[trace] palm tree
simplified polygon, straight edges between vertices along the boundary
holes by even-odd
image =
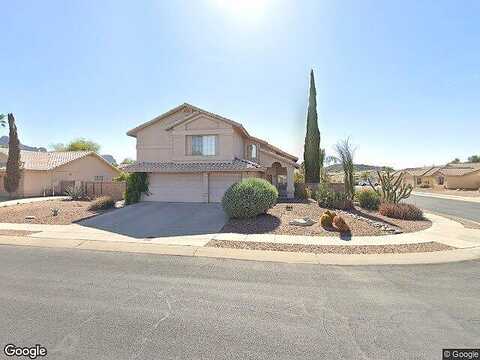
[[[6,127],[6,119],[5,121],[6,115],[4,114],[0,114],[0,126],[5,127]]]

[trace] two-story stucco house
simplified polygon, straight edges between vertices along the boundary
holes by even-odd
[[[241,124],[226,118],[185,103],[127,132],[127,135],[137,138],[137,162],[122,168],[128,172],[148,172],[150,194],[142,199],[146,201],[186,202],[220,202],[225,191],[232,184],[248,177],[256,177],[265,178],[278,188],[280,195],[291,198],[294,193],[294,170],[297,166],[297,158],[262,140],[251,136]]]

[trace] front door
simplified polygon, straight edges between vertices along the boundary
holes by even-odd
[[[277,175],[277,184],[276,186],[279,193],[279,196],[285,197],[287,194],[287,176],[285,175]]]

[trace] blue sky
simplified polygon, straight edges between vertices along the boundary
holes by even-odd
[[[480,1],[470,1],[357,1],[210,0],[172,1],[2,1],[2,28],[0,38],[3,54],[0,58],[0,112],[12,112],[16,115],[21,142],[42,147],[84,136],[100,143],[103,153],[111,153],[120,161],[125,157],[135,157],[135,140],[125,135],[126,131],[183,102],[188,102],[243,123],[250,132],[302,158],[310,67],[315,70],[321,144],[332,155],[334,143],[348,136],[357,147],[356,162],[404,167],[438,164],[480,153]]]

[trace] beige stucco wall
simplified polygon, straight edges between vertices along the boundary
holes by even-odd
[[[235,157],[243,157],[244,142],[241,134],[237,131],[231,125],[217,119],[209,117],[205,115],[200,115],[180,124],[172,129],[166,130],[174,124],[183,119],[185,115],[182,110],[147,127],[141,130],[137,134],[137,161],[199,161],[224,160],[231,160]],[[214,156],[193,156],[187,154],[187,135],[217,135],[217,154]]]
[[[166,129],[178,121],[182,120],[186,115],[183,111],[179,111],[171,115],[142,129],[136,134],[137,144],[137,161],[170,161],[172,158],[172,152],[173,146],[171,134]]]
[[[447,176],[445,182],[447,189],[471,189],[475,190],[480,188],[480,171],[478,171],[462,176]]]

